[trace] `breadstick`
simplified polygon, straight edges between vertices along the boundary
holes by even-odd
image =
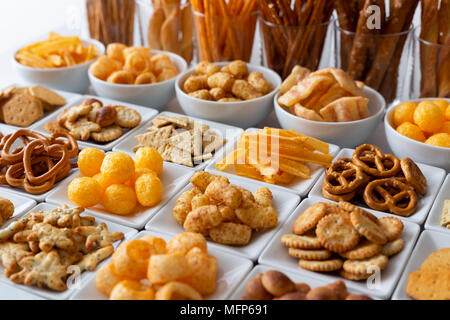
[[[181,49],[181,53],[183,57],[189,64],[192,59],[193,55],[193,21],[192,12],[190,6],[186,5],[181,11],[181,28],[182,36],[180,44]]]
[[[440,34],[439,41],[441,45],[447,47],[441,47],[439,54],[438,77],[438,85],[439,83],[438,92],[438,97],[450,98],[450,31],[450,0],[441,0],[439,12],[439,32]]]
[[[421,81],[421,97],[435,97],[437,94],[437,78],[436,74],[437,62],[437,54],[438,52],[437,47],[428,45],[421,43],[420,54],[422,76]],[[438,12],[438,2],[434,0],[422,0],[422,17],[421,32],[420,36],[422,40],[433,43],[438,43],[439,35]]]
[[[166,18],[161,28],[161,33],[160,37],[163,50],[172,52],[179,53],[178,36],[178,29],[177,24],[178,26],[179,12],[179,7],[173,7],[172,11],[169,14]]]
[[[160,7],[154,9],[154,11],[149,21],[148,30],[148,43],[150,47],[150,48],[160,50],[162,49],[161,42],[161,29],[165,19],[164,10]]]

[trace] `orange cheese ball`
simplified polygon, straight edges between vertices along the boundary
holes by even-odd
[[[104,193],[102,203],[106,210],[112,213],[120,215],[127,215],[131,214],[134,210],[136,206],[137,202],[136,197],[134,190],[130,187],[125,185],[119,184],[115,184],[108,186]]]
[[[136,179],[135,186],[135,190],[138,201],[143,206],[151,207],[157,205],[161,201],[163,192],[163,186],[159,178],[152,174],[143,174]]]
[[[417,107],[414,112],[414,122],[422,131],[429,132],[435,132],[443,126],[445,118],[440,107],[430,101],[421,101]]]
[[[92,177],[100,172],[100,168],[105,157],[105,153],[99,149],[93,148],[85,148],[79,153],[77,162],[80,172],[83,176]]]
[[[157,177],[157,175],[153,170],[146,168],[136,168],[135,171],[135,179],[139,178],[142,174],[151,174]]]
[[[415,103],[411,102],[404,102],[395,108],[394,113],[394,125],[396,129],[399,125],[400,125],[405,122],[408,122],[413,123],[414,121],[413,115],[416,108],[417,107]]]
[[[445,115],[445,119],[448,121],[450,121],[450,104],[449,104],[446,109]]]
[[[424,134],[419,127],[409,122],[405,122],[398,126],[396,130],[401,134],[409,138],[413,139],[417,141],[424,142],[426,139]]]
[[[447,107],[450,104],[448,103],[444,100],[434,100],[433,103],[438,106],[441,110],[443,114],[445,114]]]
[[[163,169],[163,159],[157,150],[153,148],[149,147],[142,147],[137,150],[135,157],[135,162],[136,168],[146,168],[152,170],[157,174],[160,175]]]
[[[450,121],[445,121],[443,127],[440,128],[437,133],[446,133],[450,134]]]
[[[111,184],[118,184],[123,183],[131,179],[134,179],[135,166],[132,157],[124,153],[118,152],[106,154],[100,169],[101,173],[105,175],[105,179]]]
[[[425,143],[428,144],[440,147],[450,148],[450,134],[446,133],[439,133],[433,135],[429,138],[427,139]]]
[[[105,175],[101,173],[98,173],[92,177],[94,179],[99,183],[102,189],[102,193],[103,192],[107,189],[106,188],[110,186],[110,184],[108,180],[106,179]]]
[[[85,208],[94,206],[100,202],[102,195],[102,188],[100,184],[94,179],[90,177],[80,177],[72,180],[69,185],[67,191],[69,199],[73,202],[80,206]]]

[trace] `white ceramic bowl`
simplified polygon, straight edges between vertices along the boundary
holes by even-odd
[[[90,71],[88,71],[89,78],[94,89],[97,95],[103,97],[135,104],[154,108],[160,110],[164,109],[166,106],[175,96],[174,84],[177,78],[175,77],[165,81],[151,84],[132,85],[124,84],[115,84],[101,80],[92,75]],[[175,65],[179,74],[185,71],[187,67],[186,61],[180,56],[171,52],[156,50],[151,50],[152,54],[165,53]]]
[[[231,102],[220,102],[198,99],[186,94],[182,88],[186,79],[191,75],[195,73],[195,68],[192,68],[179,76],[176,82],[175,88],[177,97],[181,107],[187,115],[200,118],[224,123],[243,128],[248,128],[257,124],[266,118],[273,108],[273,98],[281,84],[281,79],[277,73],[265,67],[247,64],[248,72],[259,72],[273,85],[274,90],[267,94],[259,98],[245,101]],[[231,62],[220,62],[215,64],[221,67],[229,64]]]
[[[73,92],[82,93],[86,92],[89,86],[89,81],[87,73],[90,64],[95,61],[98,57],[84,63],[68,67],[47,69],[30,67],[20,64],[15,58],[16,51],[12,57],[12,61],[14,68],[22,80],[23,83],[31,85],[41,85],[52,89]],[[94,45],[95,49],[99,51],[99,56],[103,55],[105,51],[104,45],[99,41],[92,39],[81,39],[84,46]],[[20,47],[25,47],[26,45]]]
[[[395,155],[400,158],[408,157],[415,161],[433,166],[442,168],[450,172],[450,148],[447,148],[430,145],[414,140],[403,135],[396,131],[393,126],[393,118],[394,110],[398,105],[394,105],[389,108],[386,113],[384,122],[386,137],[389,145]],[[425,99],[410,100],[413,102],[418,102],[428,100],[442,99],[442,98],[429,98]],[[443,99],[449,102],[450,104],[450,99]]]
[[[382,95],[373,89],[366,86],[363,91],[364,96],[369,99],[368,109],[371,115],[370,117],[361,120],[345,122],[325,122],[308,120],[292,114],[279,105],[278,101],[279,93],[274,97],[275,111],[278,120],[282,128],[288,130],[293,129],[300,133],[340,146],[342,148],[353,148],[361,144],[371,135],[383,118],[384,112],[386,107],[386,103]]]

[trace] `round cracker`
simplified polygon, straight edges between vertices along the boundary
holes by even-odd
[[[339,214],[344,214],[348,212],[344,210],[337,205],[332,203],[326,203],[326,214],[334,214],[338,213]]]
[[[317,237],[309,236],[303,235],[305,236],[301,236],[293,234],[286,234],[281,237],[281,243],[286,246],[291,248],[298,249],[318,249],[322,248],[321,242],[320,241]]]
[[[374,267],[378,267],[381,271],[386,267],[388,263],[388,257],[382,254],[378,254],[373,257],[361,260],[346,260],[343,265],[343,269],[348,272],[353,274],[360,275],[365,275],[369,273],[371,274],[369,269]]]
[[[365,239],[359,243],[355,248],[346,252],[340,253],[341,256],[347,259],[356,260],[360,260],[364,259],[369,258],[381,252],[383,248],[383,246],[382,245],[376,244]]]
[[[341,259],[334,259],[330,260],[316,261],[303,260],[299,260],[298,264],[301,268],[306,269],[311,271],[324,272],[328,272],[335,271],[341,269],[343,262]]]
[[[317,225],[316,230],[317,236],[324,247],[329,250],[338,253],[350,250],[357,246],[360,236],[354,227],[353,227],[348,214],[330,214],[321,219]]]
[[[326,204],[321,202],[314,204],[309,207],[303,212],[299,215],[294,224],[292,229],[295,234],[300,235],[304,233],[309,230],[313,229],[317,224],[326,214]]]
[[[343,269],[342,269],[339,271],[339,275],[346,279],[355,281],[359,281],[368,279],[371,275],[369,274],[356,274],[346,271]]]
[[[396,254],[403,250],[405,243],[403,239],[402,238],[398,238],[393,241],[386,243],[383,247],[381,254],[388,256],[388,257]]]
[[[129,128],[133,128],[137,126],[141,121],[141,115],[135,110],[134,109],[122,106],[115,106],[115,108],[117,112],[117,116],[116,121],[115,123],[121,127]]]
[[[332,255],[330,251],[325,249],[321,250],[305,250],[299,249],[289,248],[288,252],[290,256],[301,259],[308,260],[314,260],[312,261],[321,260],[325,260],[329,259]]]
[[[378,224],[384,232],[388,240],[388,241],[392,241],[398,238],[399,238],[402,233],[404,225],[400,219],[393,217],[383,217],[379,219],[378,220]]]
[[[379,244],[384,244],[387,242],[387,238],[383,230],[377,223],[373,221],[369,213],[365,212],[361,213],[361,212],[352,211],[350,215],[351,222],[358,232],[372,242]]]
[[[357,212],[365,215],[372,220],[372,221],[377,222],[378,218],[374,215],[351,203],[346,201],[339,201],[338,206],[346,211],[350,213],[353,212]]]
[[[120,126],[116,125],[112,125],[107,127],[102,128],[100,132],[93,132],[91,133],[91,137],[94,141],[103,143],[108,142],[115,140],[121,136],[122,136],[123,132],[122,128]]]

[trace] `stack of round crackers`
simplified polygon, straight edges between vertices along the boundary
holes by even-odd
[[[289,255],[299,259],[299,267],[309,270],[320,272],[331,272],[338,271],[342,277],[352,280],[363,280],[369,278],[374,272],[383,270],[388,265],[388,257],[400,252],[404,246],[404,241],[400,236],[403,230],[403,223],[395,217],[388,217],[378,218],[372,214],[347,202],[341,201],[338,205],[330,203],[321,202],[314,204],[304,211],[296,220],[293,226],[293,234],[286,234],[281,239],[282,244],[289,247]]]

